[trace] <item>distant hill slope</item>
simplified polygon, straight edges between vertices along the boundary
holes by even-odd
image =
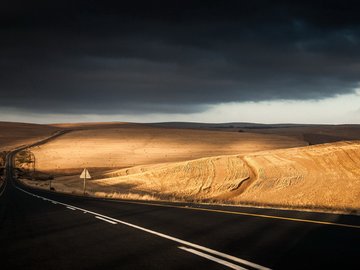
[[[184,122],[164,122],[160,123],[153,123],[149,125],[160,127],[175,128],[197,129],[216,130],[238,132],[251,132],[267,134],[275,134],[293,137],[307,142],[311,145],[333,142],[348,140],[360,140],[360,125],[337,125],[291,124],[271,124],[249,123],[238,122],[222,123],[206,123]]]
[[[151,127],[173,129],[217,130],[217,131],[238,132],[248,132],[266,134],[274,134],[293,137],[299,140],[305,141],[311,145],[333,142],[348,140],[360,140],[360,125],[335,125],[299,124],[270,124],[254,123],[240,122],[218,123],[177,122],[140,123],[114,122],[89,122],[87,123],[68,123],[52,124],[53,127],[76,130],[101,129],[106,129],[132,127]]]
[[[47,125],[33,124],[26,123],[6,122],[0,122],[0,151],[7,151],[16,147],[34,142],[41,139],[49,136],[53,133],[60,129],[58,128]]]
[[[277,128],[300,127],[309,127],[313,125],[297,124],[267,124],[257,123],[239,122],[217,123],[208,123],[188,122],[160,122],[156,123],[150,123],[147,125],[159,127],[174,128],[180,128],[203,129],[224,129],[222,130],[230,129],[228,130],[234,129],[245,128],[250,129],[273,128]]]

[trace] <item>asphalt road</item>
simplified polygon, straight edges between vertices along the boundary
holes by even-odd
[[[359,269],[360,241],[360,217],[354,216],[249,208],[192,205],[188,204],[164,204],[124,201],[116,201],[70,196],[24,187],[13,179],[10,162],[7,167],[7,183],[0,198],[0,269],[266,269]]]

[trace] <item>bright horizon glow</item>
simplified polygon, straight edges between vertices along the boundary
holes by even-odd
[[[26,112],[21,112],[15,109],[8,108],[0,110],[0,121],[24,122],[39,123],[45,124],[50,123],[83,122],[114,122],[112,121],[145,123],[154,122],[168,122],[172,121],[189,122],[219,123],[232,122],[247,122],[271,124],[280,123],[315,124],[360,124],[360,88],[354,94],[344,95],[339,95],[335,97],[320,100],[306,101],[291,101],[287,100],[238,103],[240,102],[223,103],[210,106],[208,110],[199,113],[183,114],[150,114],[128,115],[121,114],[117,115],[75,114],[45,114]]]

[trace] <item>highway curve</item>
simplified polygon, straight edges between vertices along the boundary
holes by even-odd
[[[73,196],[38,190],[23,186],[13,177],[12,162],[14,151],[7,157],[6,176],[6,185],[0,199],[0,257],[1,269],[238,269],[335,269],[359,269],[358,257],[360,253],[360,216],[355,216],[266,209],[167,203],[151,203],[136,201],[117,201]]]

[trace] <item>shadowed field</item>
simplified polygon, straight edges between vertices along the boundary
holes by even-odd
[[[33,124],[22,123],[0,122],[0,151],[7,151],[15,148],[21,145],[24,145],[32,143],[49,136],[60,129],[53,126]]]

